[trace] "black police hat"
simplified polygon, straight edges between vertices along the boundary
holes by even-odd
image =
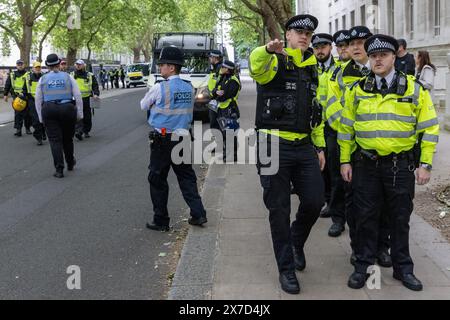
[[[348,30],[340,30],[333,35],[333,40],[336,45],[337,45],[344,42],[345,43],[349,43],[350,38],[350,34]]]
[[[211,50],[209,54],[209,57],[223,57],[223,53],[219,50]]]
[[[235,68],[235,64],[232,62],[228,60],[225,60],[221,65],[221,67],[226,68],[232,70],[236,69]]]
[[[57,55],[53,53],[48,55],[45,62],[46,66],[54,66],[59,65],[61,61]]]
[[[300,14],[302,15],[297,15],[289,19],[285,24],[285,29],[288,30],[292,29],[299,30],[303,30],[314,31],[318,26],[318,19],[315,17],[311,15],[307,14]]]
[[[367,27],[363,26],[358,26],[351,28],[349,31],[350,37],[349,41],[355,40],[358,39],[367,39],[371,37],[373,35]]]
[[[178,48],[173,46],[169,46],[163,48],[160,54],[158,64],[166,64],[181,65],[181,67],[184,63],[184,55],[181,49]]]
[[[332,36],[330,34],[322,33],[318,33],[320,34],[315,34],[312,38],[312,46],[315,47],[319,45],[326,44],[332,44],[333,40]]]
[[[16,65],[24,64],[24,61],[21,59],[20,59],[16,61]]]
[[[368,39],[367,40],[365,44],[365,49],[368,55],[370,55],[374,53],[381,52],[391,51],[395,54],[396,54],[399,48],[399,46],[398,41],[394,38],[387,35],[378,34],[373,36]]]

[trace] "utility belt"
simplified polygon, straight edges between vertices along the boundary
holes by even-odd
[[[278,136],[279,144],[295,146],[300,146],[310,144],[312,144],[311,138],[308,134],[308,136],[302,139],[297,139],[293,141],[284,139]],[[271,137],[274,135],[268,134],[266,139],[269,144],[271,141]],[[266,134],[264,133],[258,132],[258,136],[261,134]]]
[[[172,135],[172,133],[166,133],[168,132],[161,133],[155,130],[153,130],[149,132],[149,142],[152,144],[165,145],[170,143]]]
[[[47,101],[43,103],[46,104],[54,104],[58,105],[67,104],[71,104],[75,105],[77,103],[73,100],[53,100],[51,101]]]

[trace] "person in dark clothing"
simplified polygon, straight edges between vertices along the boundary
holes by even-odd
[[[238,120],[240,115],[237,103],[237,100],[241,86],[239,79],[235,76],[235,66],[233,62],[226,60],[222,64],[220,70],[220,77],[216,85],[211,94],[212,98],[218,102],[217,119],[218,124],[222,132],[223,140],[223,161],[227,162],[227,151],[226,147],[227,135],[227,131],[231,130],[233,131],[238,129]],[[233,158],[236,162],[237,152],[237,140],[234,135],[234,153]]]
[[[83,121],[78,122],[76,126],[76,132],[75,136],[79,141],[83,140],[83,133],[85,138],[90,138],[90,132],[92,128],[92,113],[90,105],[90,97],[93,96],[95,100],[99,99],[99,95],[100,95],[98,83],[96,77],[91,73],[86,71],[86,65],[83,60],[79,60],[75,63],[76,71],[71,74],[76,81],[80,90],[82,96],[83,104],[83,115],[84,113]]]
[[[215,87],[220,77],[220,71],[221,65],[223,61],[223,53],[219,50],[212,50],[209,54],[210,70],[210,74],[208,82],[208,89],[211,94]],[[217,121],[217,113],[212,110],[209,110],[209,114],[210,126],[211,129],[219,129]]]
[[[116,90],[117,89],[119,88],[119,70],[117,69],[115,69],[114,78],[114,82]]]
[[[114,89],[114,81],[115,69],[110,69],[108,73],[110,82],[111,84],[111,89]]]
[[[8,102],[8,94],[10,93],[13,99],[19,96],[23,96],[23,89],[27,72],[25,68],[24,62],[21,60],[17,60],[16,65],[17,69],[10,73],[5,84],[4,91],[4,98],[5,102]],[[32,134],[30,129],[31,125],[31,117],[29,113],[28,105],[24,110],[20,111],[15,111],[14,124],[14,128],[16,129],[16,133],[14,135],[18,137],[22,136],[22,128],[25,124],[26,134]]]
[[[124,89],[126,88],[125,81],[125,69],[124,71],[123,66],[121,66],[119,70],[119,74],[122,85],[123,90]]]
[[[37,86],[39,81],[42,76],[41,67],[41,63],[37,61],[33,63],[33,67],[32,71],[27,73],[26,82],[23,88],[23,92],[27,99],[27,107],[31,116],[32,120],[32,125],[34,129],[33,135],[37,142],[39,146],[43,145],[43,140],[46,140],[46,136],[45,129],[43,125],[39,120],[35,105],[35,98]]]
[[[403,72],[408,75],[415,75],[415,70],[416,68],[414,55],[411,54],[407,52],[407,44],[406,40],[402,39],[398,39],[397,41],[399,45],[399,49],[396,56],[395,66],[396,70],[402,71]]]

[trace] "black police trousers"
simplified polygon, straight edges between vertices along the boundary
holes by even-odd
[[[49,103],[44,103],[42,110],[42,116],[49,140],[54,162],[54,165],[57,171],[62,171],[64,168],[64,156],[67,164],[73,164],[74,160],[74,151],[73,138],[75,131],[75,127],[77,116],[77,111],[75,105],[72,103],[61,104]]]
[[[299,250],[303,248],[313,226],[319,217],[324,201],[324,185],[316,151],[310,143],[305,144],[293,145],[280,143],[278,148],[280,166],[278,172],[272,175],[260,175],[261,184],[264,190],[263,195],[264,203],[269,212],[269,217],[273,246],[279,272],[294,272],[295,268],[293,254],[293,250]],[[291,225],[290,217],[291,213],[291,182],[294,187],[299,198],[300,203],[295,220]],[[262,143],[270,143],[258,138],[258,149]],[[276,156],[276,150],[270,150],[271,156]]]
[[[217,121],[217,113],[211,110],[209,110],[209,114],[210,128],[213,129],[219,129],[220,131],[220,127]]]
[[[35,105],[35,101],[34,98],[30,97],[28,99],[28,106],[32,121],[32,125],[34,129],[33,135],[35,139],[39,141],[43,139],[45,135],[45,130],[44,126],[39,120]]]
[[[14,128],[17,130],[21,130],[23,126],[28,130],[31,128],[32,124],[32,118],[29,106],[28,104],[27,107],[23,110],[19,112],[20,111],[14,111]]]
[[[151,150],[148,179],[150,186],[150,194],[153,205],[154,214],[153,221],[156,224],[162,226],[169,226],[170,220],[167,207],[169,194],[169,187],[167,181],[168,174],[171,167],[176,175],[183,197],[190,209],[190,213],[192,217],[197,218],[207,215],[197,188],[197,178],[191,164],[175,164],[172,160],[171,156],[172,150],[179,142],[175,141],[170,141],[170,136],[165,137],[151,142]]]
[[[375,263],[378,246],[380,215],[385,210],[389,218],[391,254],[394,272],[403,273],[413,273],[413,264],[409,250],[409,226],[410,216],[413,210],[413,203],[415,182],[414,165],[406,156],[401,157],[395,165],[392,159],[386,158],[376,161],[361,156],[356,158],[353,165],[353,213],[356,225],[355,236],[356,272],[366,273],[367,267]]]
[[[79,133],[88,133],[91,131],[92,127],[92,112],[90,104],[90,97],[84,97],[86,98],[82,98],[83,102],[83,119],[77,122],[76,127],[76,132]]]

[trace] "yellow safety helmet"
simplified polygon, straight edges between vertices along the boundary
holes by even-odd
[[[16,97],[13,101],[13,103],[12,105],[14,110],[19,112],[24,110],[26,108],[27,104],[26,100],[21,99],[20,97]]]

